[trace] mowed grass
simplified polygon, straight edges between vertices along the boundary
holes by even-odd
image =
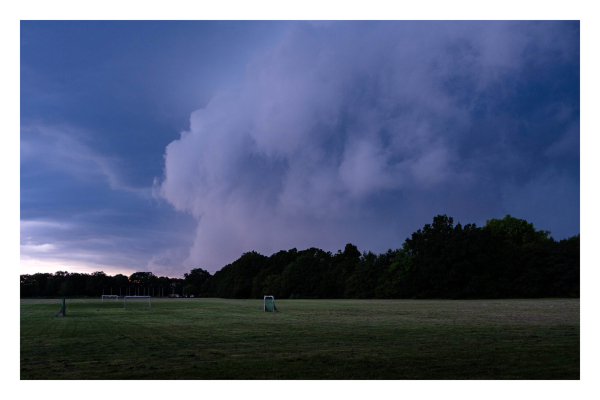
[[[276,300],[279,314],[262,312],[262,300],[197,299],[155,299],[150,310],[146,301],[124,310],[122,301],[91,299],[67,299],[67,317],[54,317],[61,307],[61,300],[21,300],[20,379],[580,379],[580,299],[492,300],[483,301],[363,300]]]

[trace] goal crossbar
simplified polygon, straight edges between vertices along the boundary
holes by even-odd
[[[126,308],[127,300],[127,298],[133,299],[138,298],[148,298],[149,304],[149,308],[151,308],[151,296],[124,296],[124,308]]]

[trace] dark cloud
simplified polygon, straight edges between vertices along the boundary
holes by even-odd
[[[507,213],[532,220],[540,229],[551,229],[558,238],[578,233],[578,192],[579,39],[578,22],[342,22],[329,25],[297,24],[272,48],[253,57],[240,86],[220,94],[190,116],[190,129],[166,148],[164,178],[158,190],[178,210],[190,212],[198,221],[195,242],[186,265],[216,270],[248,250],[269,253],[282,249],[315,246],[335,251],[350,241],[365,249],[378,251],[399,247],[404,239],[438,213],[450,214],[460,221],[481,223]],[[570,188],[561,201],[559,188]],[[554,216],[569,209],[558,222]]]
[[[189,216],[175,212],[171,206],[151,196],[154,177],[162,175],[164,149],[189,123],[189,113],[206,104],[218,88],[238,82],[252,53],[277,39],[287,22],[167,21],[21,21],[20,60],[21,173],[20,178],[21,256],[23,272],[70,270],[132,272],[136,270],[151,270],[156,273],[179,277],[186,271],[182,265],[193,242],[195,223]]]
[[[155,176],[161,175],[163,167],[162,155],[167,144],[178,137],[181,130],[187,129],[190,113],[206,104],[217,90],[238,81],[245,65],[255,50],[271,43],[288,22],[168,21],[21,21],[21,123],[26,126],[39,125],[78,127],[67,134],[92,148],[98,153],[119,163],[118,169],[122,183],[139,188],[150,187]]]
[[[391,21],[383,22],[233,22],[21,21],[21,259],[25,266],[37,262],[58,269],[147,270],[176,277],[196,266],[215,271],[251,249],[268,255],[282,249],[316,247],[336,251],[350,241],[363,250],[381,251],[399,247],[408,236],[438,214],[448,214],[463,223],[481,223],[508,214],[525,219],[561,238],[579,233],[579,25],[578,21],[448,22]]]

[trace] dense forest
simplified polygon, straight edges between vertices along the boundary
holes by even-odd
[[[70,273],[63,271],[59,271],[54,274],[46,273],[38,273],[31,275],[20,275],[20,297],[61,297],[84,296],[92,297],[105,295],[134,295],[167,296],[174,293],[182,294],[183,279],[156,276],[151,272],[137,272],[128,277],[121,274],[110,276],[101,271],[90,274],[80,273]]]
[[[175,293],[202,297],[243,298],[261,298],[265,295],[272,295],[276,298],[355,298],[362,299],[427,298],[450,299],[487,298],[580,297],[580,235],[558,241],[553,239],[548,231],[536,230],[530,222],[507,215],[504,219],[490,219],[483,228],[474,224],[454,225],[452,217],[438,215],[433,222],[416,231],[397,249],[378,255],[371,252],[360,253],[357,247],[351,244],[334,254],[316,248],[283,250],[268,257],[255,252],[244,253],[239,259],[227,265],[213,275],[199,267],[183,275],[184,279],[157,277],[150,272],[137,272],[128,277],[123,275],[109,276],[100,271],[90,275],[68,273],[21,275],[21,297],[52,296],[98,296],[102,294],[124,294],[136,290],[153,295]]]

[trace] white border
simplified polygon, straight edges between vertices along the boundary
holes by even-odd
[[[581,381],[553,381],[549,382],[505,381],[496,382],[482,381],[346,381],[342,382],[272,381],[267,385],[259,381],[203,381],[203,393],[229,397],[242,396],[246,399],[256,399],[285,393],[286,399],[305,399],[307,392],[321,399],[333,395],[350,399],[385,396],[418,397],[422,399],[438,398],[449,394],[466,399],[497,399],[535,397],[547,399],[591,398],[596,377],[595,361],[598,357],[598,345],[593,333],[598,329],[594,283],[599,281],[592,252],[599,235],[594,228],[600,223],[596,195],[598,158],[595,154],[598,148],[598,123],[595,117],[598,109],[597,47],[598,25],[592,2],[574,1],[570,2],[510,0],[502,2],[452,1],[393,2],[378,0],[363,2],[308,0],[301,3],[259,0],[250,2],[230,1],[193,3],[176,0],[168,2],[108,1],[25,1],[4,4],[0,27],[4,62],[2,68],[2,110],[7,118],[4,138],[8,143],[9,155],[1,160],[4,177],[2,253],[9,255],[6,268],[19,270],[19,176],[13,171],[19,171],[19,97],[19,19],[306,19],[562,19],[581,20],[581,228],[582,235],[581,336]],[[106,398],[107,388],[117,389],[124,394],[172,397],[171,382],[147,381],[141,386],[130,382],[108,381],[69,382],[69,391],[64,391],[64,381],[19,381],[19,307],[11,307],[9,311],[10,329],[4,332],[3,349],[8,356],[2,364],[3,382],[7,392],[26,394],[26,399],[54,394],[64,399],[79,399],[83,392],[88,399]],[[193,381],[177,381],[180,393],[192,393],[198,389],[198,383]],[[7,298],[19,299],[19,287],[13,284],[9,290],[15,292]]]

